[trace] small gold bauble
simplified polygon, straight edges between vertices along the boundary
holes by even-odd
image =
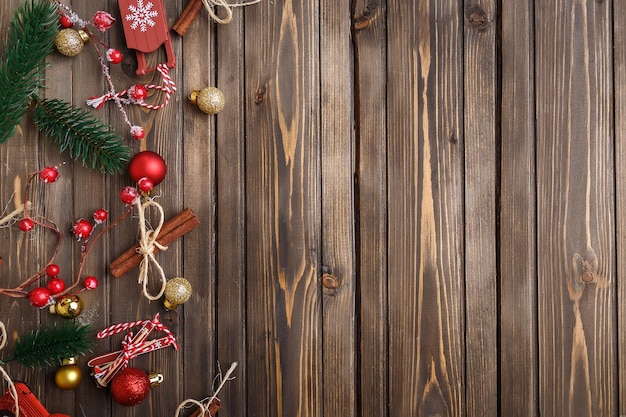
[[[83,309],[83,304],[81,299],[76,295],[73,295],[64,297],[59,300],[54,304],[50,306],[50,312],[53,314],[57,314],[65,318],[75,318],[79,316]]]
[[[164,305],[167,310],[171,310],[176,309],[177,306],[186,302],[190,297],[192,293],[192,287],[188,280],[180,277],[169,279],[165,287],[164,294],[165,298]]]
[[[75,357],[70,358],[66,358],[62,359],[62,366],[56,371],[55,376],[55,382],[58,387],[62,389],[68,390],[76,388],[80,383],[82,379],[82,371],[76,363],[77,361]]]
[[[223,93],[218,88],[212,87],[208,87],[199,91],[193,90],[189,98],[192,103],[197,104],[200,110],[208,114],[217,114],[225,107],[225,98]]]
[[[72,57],[78,55],[82,50],[86,42],[89,42],[89,35],[84,31],[67,28],[58,32],[58,33],[55,39],[55,44],[58,51],[65,56]]]

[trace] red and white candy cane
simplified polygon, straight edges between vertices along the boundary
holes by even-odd
[[[92,359],[88,362],[88,366],[93,368],[93,374],[99,386],[106,387],[111,380],[118,372],[127,367],[130,360],[139,355],[172,345],[176,349],[179,349],[175,338],[169,329],[160,322],[158,312],[153,320],[138,321],[118,324],[108,327],[97,334],[97,338],[102,339],[140,325],[142,326],[136,336],[131,331],[125,336],[122,342],[123,349],[118,351],[98,356]],[[148,341],[145,340],[153,330],[162,331],[167,335],[161,338]]]

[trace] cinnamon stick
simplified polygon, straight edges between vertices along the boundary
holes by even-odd
[[[182,37],[190,27],[193,22],[201,10],[203,6],[202,0],[189,0],[189,1],[178,19],[171,28]]]
[[[214,416],[221,407],[221,402],[218,398],[214,398],[216,399],[213,399],[209,407],[209,411],[208,416]],[[198,408],[192,413],[190,417],[197,417],[206,416],[205,412],[204,414],[203,409]]]
[[[160,245],[167,246],[193,229],[200,225],[200,221],[190,208],[186,208],[178,214],[164,223],[156,240]],[[139,242],[127,250],[120,256],[110,263],[109,268],[111,273],[114,277],[118,278],[138,266],[143,258],[137,251],[139,247]],[[155,253],[159,251],[158,248],[155,248]]]

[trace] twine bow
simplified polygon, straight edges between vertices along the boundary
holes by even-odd
[[[237,362],[233,362],[223,378],[221,378],[221,382],[220,384],[211,397],[207,400],[202,402],[194,399],[187,399],[180,403],[177,407],[175,417],[179,417],[181,412],[186,408],[195,405],[203,411],[201,416],[207,416],[212,417],[209,410],[211,405],[216,398],[217,400],[217,396],[234,371],[237,366]]]
[[[232,19],[232,7],[238,7],[252,5],[260,2],[262,0],[253,0],[245,1],[241,3],[234,4],[228,3],[224,0],[202,0],[203,3],[210,17],[216,22],[221,24],[225,24],[229,23]],[[218,7],[223,7],[226,12],[226,17],[223,19],[218,16],[215,10]]]
[[[8,385],[8,389],[11,396],[15,403],[15,417],[19,417],[18,393],[12,380],[4,368],[0,365],[0,373]],[[6,329],[4,323],[0,321],[0,350],[4,348],[6,344],[8,339]]]
[[[139,321],[117,324],[109,327],[101,331],[96,335],[99,340],[127,330],[133,327],[141,325],[142,327],[136,335],[131,332],[127,333],[122,342],[122,350],[99,356],[89,361],[88,366],[94,367],[94,376],[97,382],[102,386],[106,386],[111,379],[120,371],[127,367],[130,360],[142,354],[151,352],[171,345],[178,351],[178,345],[174,336],[170,330],[160,322],[158,312],[152,320]],[[164,332],[167,335],[158,339],[146,340],[150,333],[155,330]]]
[[[139,272],[138,283],[142,285],[142,291],[145,297],[153,301],[158,299],[163,295],[167,281],[163,269],[156,260],[154,253],[156,248],[162,251],[167,250],[167,246],[162,245],[156,242],[164,222],[164,214],[162,206],[157,203],[154,199],[147,199],[142,202],[141,199],[137,199],[136,205],[138,209],[140,236],[139,245],[137,252],[143,257],[139,266]],[[152,265],[158,272],[161,283],[161,290],[154,296],[149,293],[147,288],[150,265]],[[159,219],[158,226],[153,230],[147,230],[145,215],[145,210],[150,207],[155,207],[159,214]]]

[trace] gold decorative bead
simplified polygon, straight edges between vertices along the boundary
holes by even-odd
[[[59,300],[54,304],[50,306],[50,312],[53,314],[57,314],[65,318],[75,318],[79,316],[83,309],[83,304],[81,299],[76,295],[73,295],[64,297]]]
[[[82,379],[82,372],[81,368],[77,365],[77,361],[75,357],[70,358],[62,358],[62,366],[56,371],[55,376],[55,382],[58,387],[62,389],[68,390],[76,388],[80,383]]]
[[[192,288],[190,282],[180,276],[169,280],[166,284],[164,292],[165,299],[164,301],[164,305],[167,310],[171,310],[176,309],[177,306],[186,302],[190,297],[192,293]]]
[[[89,42],[89,36],[84,30],[76,30],[71,28],[67,28],[59,31],[55,39],[55,45],[58,51],[65,56],[72,57],[78,55],[82,50],[86,42]]]
[[[225,107],[225,98],[223,93],[218,88],[212,87],[208,87],[199,91],[195,90],[191,93],[189,98],[192,103],[197,104],[200,110],[208,114],[217,114]]]

